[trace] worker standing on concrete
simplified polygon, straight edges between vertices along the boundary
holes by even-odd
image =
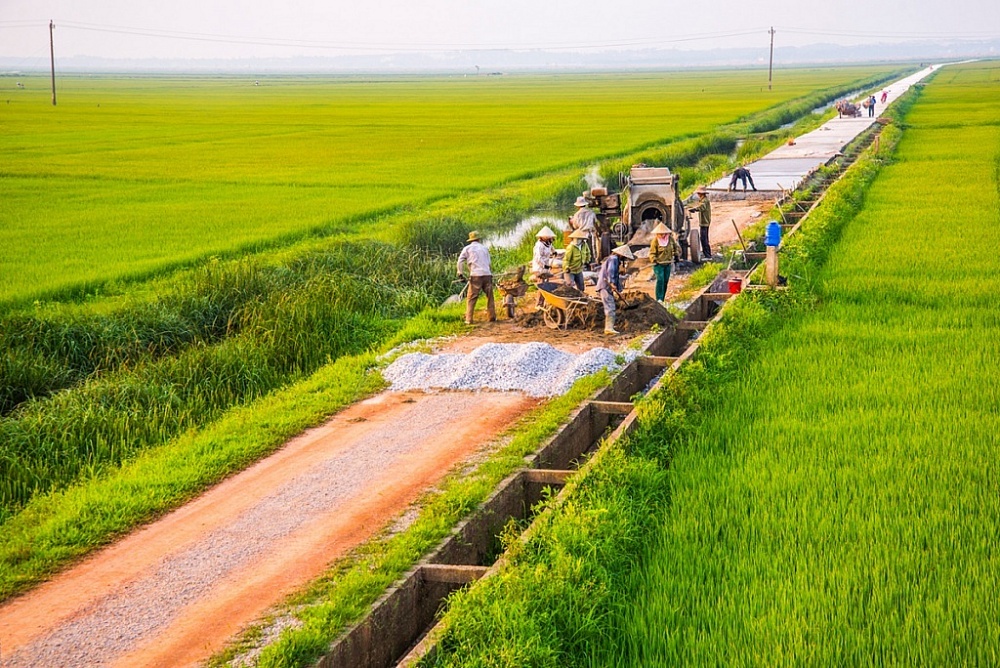
[[[654,275],[656,279],[655,292],[655,297],[658,302],[664,302],[673,262],[679,256],[680,250],[671,230],[661,222],[652,231],[654,235],[651,242],[649,257],[653,267]]]
[[[868,117],[874,117],[875,114],[876,98],[873,93],[868,100]]]
[[[707,191],[705,187],[701,186],[696,191],[699,201],[696,207],[688,208],[691,213],[698,213],[699,217],[699,226],[702,255],[702,260],[711,259],[712,253],[709,241],[709,230],[711,222],[711,206],[707,196]]]
[[[745,165],[741,165],[734,172],[731,179],[728,190],[731,192],[736,190],[736,185],[738,180],[742,181],[743,192],[746,192],[747,188],[747,183],[749,180],[749,184],[753,191],[757,191],[751,175],[748,169],[746,169]]]
[[[537,284],[547,281],[553,274],[553,269],[562,265],[562,261],[554,256],[552,245],[556,234],[546,225],[536,235],[537,240],[534,247],[531,267],[533,280]],[[539,292],[538,303],[540,307],[545,300]]]
[[[571,228],[575,230],[581,230],[587,234],[586,243],[590,252],[590,259],[588,263],[596,257],[595,251],[598,246],[598,241],[595,237],[597,224],[596,215],[589,207],[587,199],[583,196],[579,196],[575,202],[575,206],[579,208],[570,221]]]
[[[478,232],[472,231],[469,235],[466,245],[460,253],[457,263],[457,272],[460,279],[465,278],[465,269],[468,268],[469,281],[465,319],[465,324],[472,324],[475,306],[481,292],[485,292],[487,299],[487,314],[490,322],[496,322],[496,317],[490,255],[488,250],[481,242]]]
[[[604,334],[615,335],[620,334],[615,328],[616,312],[615,295],[621,295],[624,286],[621,277],[620,264],[623,258],[630,261],[635,258],[628,245],[624,244],[615,248],[609,256],[603,261],[598,275],[597,290],[604,308],[605,320]]]
[[[584,268],[591,260],[586,240],[589,235],[582,230],[578,229],[569,234],[571,241],[563,258],[563,269],[565,282],[583,292],[585,288],[583,272]]]

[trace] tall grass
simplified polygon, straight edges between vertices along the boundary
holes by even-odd
[[[138,451],[166,441],[186,429],[208,423],[234,404],[250,401],[342,355],[366,350],[398,327],[398,321],[440,301],[449,290],[450,266],[403,249],[375,243],[339,245],[325,252],[302,257],[285,267],[271,267],[256,274],[254,291],[214,291],[212,286],[242,284],[249,260],[235,261],[204,270],[200,293],[220,296],[218,300],[181,300],[192,308],[181,313],[206,331],[221,329],[232,335],[214,344],[207,335],[177,355],[155,358],[138,345],[128,363],[108,373],[98,373],[76,389],[28,402],[0,421],[0,518],[4,518],[36,494],[65,485],[82,475],[96,475],[134,456]],[[128,353],[93,342],[88,354],[64,355],[66,374],[85,371],[72,362],[85,366],[107,350],[120,356]],[[68,347],[57,331],[48,341],[55,360]],[[178,312],[165,306],[159,312],[169,317]]]

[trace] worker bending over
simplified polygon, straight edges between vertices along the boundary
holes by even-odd
[[[734,172],[731,179],[728,190],[731,192],[736,190],[736,185],[738,180],[742,182],[743,192],[746,192],[748,180],[753,191],[757,191],[750,172],[746,167],[741,165]]]
[[[609,256],[602,262],[598,277],[597,290],[604,308],[605,320],[604,334],[615,335],[620,334],[615,328],[616,313],[615,295],[621,295],[624,286],[621,277],[620,264],[623,258],[627,260],[635,259],[627,244],[615,248]]]
[[[654,235],[651,242],[649,255],[656,281],[655,290],[655,297],[658,302],[664,302],[673,262],[680,255],[680,250],[671,230],[661,222],[652,231]]]
[[[496,321],[495,303],[489,251],[481,242],[478,232],[472,231],[469,235],[466,245],[459,255],[457,263],[457,272],[460,279],[464,278],[465,268],[468,267],[469,281],[465,319],[465,324],[472,324],[475,306],[481,292],[486,292],[488,318],[491,323]]]

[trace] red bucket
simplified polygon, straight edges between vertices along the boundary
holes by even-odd
[[[742,290],[742,278],[730,278],[728,282],[728,288],[730,294],[739,294]]]

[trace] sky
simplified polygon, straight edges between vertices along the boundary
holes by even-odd
[[[55,23],[54,41],[57,58],[83,56],[120,59],[166,58],[170,59],[271,58],[459,50],[509,49],[574,51],[653,48],[702,49],[768,46],[770,26],[775,28],[775,47],[829,43],[847,45],[933,39],[984,39],[1000,37],[1000,1],[996,0],[820,0],[714,0],[707,2],[664,0],[624,0],[619,3],[589,0],[0,0],[0,59],[49,57],[49,20]]]

